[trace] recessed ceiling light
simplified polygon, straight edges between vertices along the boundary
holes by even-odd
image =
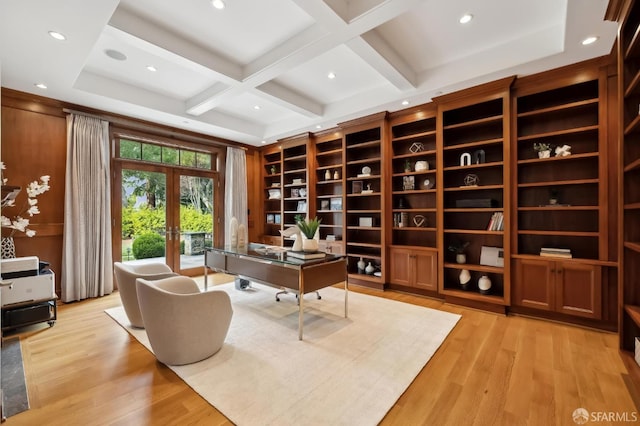
[[[597,36],[590,36],[586,38],[582,41],[583,46],[584,45],[588,45],[593,43],[597,41],[600,38]]]
[[[319,125],[314,126],[317,128],[315,129],[321,129],[322,127],[322,126],[318,124]]]
[[[146,69],[151,72],[156,72],[157,70],[153,65],[149,65],[145,67],[147,68]]]
[[[225,4],[223,0],[212,0],[211,2],[214,8],[220,10],[224,9],[226,5]]]
[[[63,41],[66,40],[66,36],[63,34],[56,31],[49,31],[48,34],[53,38],[57,40]]]
[[[262,108],[258,105],[254,105],[253,109],[254,108],[255,110],[259,110]]]
[[[469,23],[473,18],[473,15],[469,14],[464,14],[459,20],[460,23],[463,24]]]
[[[105,54],[111,58],[116,60],[123,61],[127,59],[127,56],[121,52],[111,49],[107,49],[106,51],[105,49]]]
[[[268,142],[266,140],[262,140],[261,142],[262,144],[266,144]]]
[[[336,78],[336,74],[333,72],[329,72],[327,76],[330,79],[334,79]]]
[[[405,106],[409,104],[409,101],[407,100],[403,100],[402,102],[402,106],[403,105]]]
[[[47,86],[43,83],[35,83],[34,85],[39,88],[42,89],[47,89]]]

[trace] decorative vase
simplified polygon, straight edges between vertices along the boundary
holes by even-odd
[[[331,178],[331,174],[330,170],[327,169],[325,173],[325,180],[330,180]]]
[[[336,170],[334,173],[333,178],[334,180],[338,180],[339,178],[339,172]]]
[[[551,152],[550,150],[547,150],[543,151],[538,151],[538,154],[539,158],[550,158],[550,154]]]
[[[365,273],[366,264],[364,261],[362,257],[359,258],[361,259],[357,262],[358,272],[358,273],[363,274]]]
[[[492,284],[491,281],[487,275],[484,275],[479,278],[478,283],[478,287],[481,294],[486,294],[490,293],[491,288]]]
[[[462,264],[466,263],[466,254],[464,253],[457,253],[456,256],[456,261],[458,264]]]
[[[309,239],[310,238],[303,237],[302,242],[302,251],[309,253],[314,253],[318,251],[318,242],[317,240],[313,238]]]
[[[246,228],[244,224],[240,224],[238,225],[237,234],[237,247],[240,248],[244,248],[246,244],[247,235]]]
[[[1,240],[1,259],[8,259],[16,257],[15,246],[13,237],[3,237]]]
[[[371,262],[369,262],[365,269],[366,274],[371,275],[375,272],[375,269]]]
[[[467,290],[468,289],[468,285],[471,279],[470,271],[466,269],[462,269],[460,273],[459,278],[460,284],[463,290]]]

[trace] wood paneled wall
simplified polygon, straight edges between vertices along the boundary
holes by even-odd
[[[66,119],[61,106],[44,105],[37,99],[30,100],[28,96],[12,97],[5,97],[3,92],[2,103],[2,160],[6,167],[2,175],[8,179],[8,184],[24,188],[31,182],[43,175],[50,175],[50,190],[38,197],[40,214],[30,218],[30,228],[36,231],[36,235],[30,238],[21,232],[16,232],[14,236],[17,256],[38,256],[41,260],[49,262],[52,270],[56,273],[56,290],[59,295],[62,252],[66,156]],[[23,189],[16,200],[16,208],[2,210],[4,215],[12,215],[19,212],[26,199],[26,194]],[[7,230],[3,230],[3,235],[7,236]]]
[[[97,115],[116,124],[120,128],[125,128],[164,138],[171,138],[204,145],[234,145],[233,141],[227,141],[118,115],[114,115],[72,104],[8,89],[2,88],[0,103],[2,107],[1,116],[1,157],[7,168],[4,172],[9,184],[23,187],[43,175],[51,175],[50,190],[38,197],[41,213],[29,219],[37,234],[30,239],[22,233],[14,234],[17,256],[38,256],[41,260],[49,262],[56,273],[56,291],[59,296],[62,259],[66,156],[66,117],[65,108]],[[249,237],[252,242],[258,238],[254,219],[260,207],[260,197],[256,196],[259,179],[259,154],[255,148],[237,144],[247,149],[248,207],[250,211]],[[26,196],[23,190],[17,201],[18,206],[25,201]],[[220,172],[224,178],[224,168]],[[7,235],[7,230],[3,230],[3,235]],[[12,212],[6,209],[5,215]]]

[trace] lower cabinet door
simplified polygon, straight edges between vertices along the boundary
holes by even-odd
[[[601,319],[602,312],[601,311],[602,302],[601,291],[601,267],[596,265],[583,264],[557,261],[555,265],[556,275],[556,310],[562,313],[596,319]]]
[[[390,283],[405,286],[411,286],[411,257],[412,251],[406,248],[392,247],[389,252],[390,256],[389,262],[390,266],[390,277],[389,279]]]
[[[545,260],[529,259],[516,259],[516,278],[512,285],[513,298],[512,302],[514,305],[550,311],[555,310],[555,298],[553,282],[556,274],[552,272],[554,262],[550,262]]]
[[[437,252],[433,251],[428,251],[417,251],[414,253],[415,269],[415,282],[414,280],[415,287],[433,291],[437,291]]]

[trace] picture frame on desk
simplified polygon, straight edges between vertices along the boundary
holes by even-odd
[[[266,223],[271,224],[275,223],[275,216],[272,214],[267,214],[266,217]]]
[[[274,223],[277,224],[281,224],[281,214],[275,214],[274,217]]]
[[[352,194],[358,194],[362,193],[363,189],[363,181],[361,181],[357,180],[359,181],[353,181],[352,184]]]
[[[330,201],[328,200],[321,200],[321,206],[320,210],[330,210]]]

